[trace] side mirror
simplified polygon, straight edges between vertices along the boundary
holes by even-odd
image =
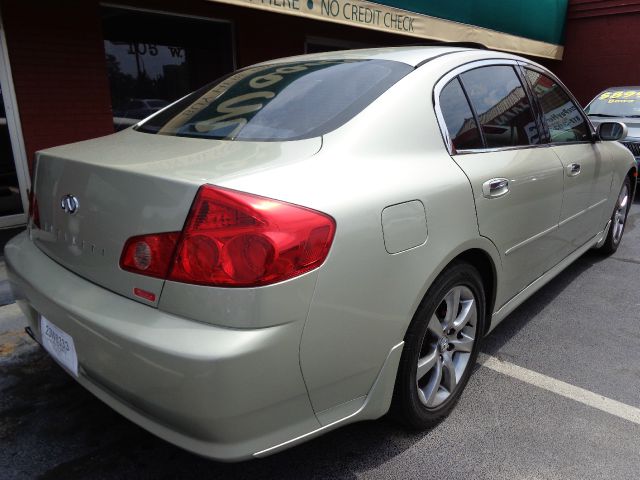
[[[604,122],[599,124],[597,128],[597,134],[600,139],[604,141],[616,141],[626,137],[628,134],[628,129],[625,123],[619,122]]]

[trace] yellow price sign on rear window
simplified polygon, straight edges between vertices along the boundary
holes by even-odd
[[[640,98],[640,91],[634,90],[624,90],[620,91],[608,91],[601,94],[599,98],[601,100],[608,100],[608,103],[616,103],[620,100],[626,100],[632,102]]]

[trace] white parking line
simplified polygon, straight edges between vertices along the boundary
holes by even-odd
[[[617,401],[567,383],[508,362],[502,361],[494,357],[481,353],[478,358],[478,363],[487,368],[516,379],[597,409],[634,423],[640,425],[640,409]]]

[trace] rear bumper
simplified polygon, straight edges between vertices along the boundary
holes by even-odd
[[[39,317],[43,315],[73,338],[78,357],[78,382],[118,412],[161,438],[203,456],[230,461],[250,458],[253,454],[319,428],[305,388],[299,365],[299,346],[304,320],[261,329],[232,329],[191,321],[142,304],[105,290],[63,268],[41,252],[24,233],[11,240],[4,250],[10,282],[18,303],[25,314],[36,339],[40,338]]]

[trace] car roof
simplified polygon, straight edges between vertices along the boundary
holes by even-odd
[[[390,60],[404,63],[414,67],[433,58],[451,53],[466,51],[475,51],[482,52],[483,50],[462,47],[440,46],[406,46],[402,47],[391,47],[347,50],[326,52],[294,56],[276,59],[257,64],[258,65],[264,65],[305,61],[336,60],[366,60],[364,59]],[[491,52],[498,54],[502,55],[502,52]],[[503,54],[507,57],[513,57],[507,54]]]

